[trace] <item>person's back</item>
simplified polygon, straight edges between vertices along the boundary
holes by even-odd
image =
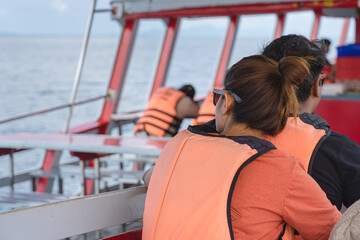
[[[214,90],[214,103],[216,107],[216,126],[209,124],[191,126],[177,135],[167,144],[157,162],[149,186],[145,205],[144,218],[143,239],[281,239],[286,223],[294,227],[307,239],[327,239],[332,228],[341,215],[329,201],[314,180],[306,173],[300,161],[287,153],[276,149],[272,143],[262,139],[264,135],[276,135],[284,128],[286,120],[291,111],[296,112],[297,103],[293,86],[309,73],[306,61],[300,58],[290,57],[279,64],[261,55],[244,58],[231,68],[225,77],[224,90]]]
[[[316,181],[325,192],[329,200],[340,209],[343,203],[347,208],[360,198],[360,146],[344,135],[331,131],[330,127],[325,120],[313,113],[319,103],[321,95],[321,88],[324,76],[322,70],[325,63],[325,59],[324,50],[320,47],[322,42],[312,42],[302,36],[292,35],[287,35],[275,40],[264,48],[263,54],[278,62],[282,57],[291,56],[310,57],[308,61],[310,65],[310,73],[301,84],[298,85],[297,96],[299,103],[299,113],[301,113],[297,119],[300,125],[306,126],[307,130],[288,124],[284,131],[274,139],[268,138],[271,141],[280,149],[286,150],[295,155],[301,158],[306,168],[310,169],[309,173]],[[318,137],[316,142],[310,143],[310,139],[314,140],[314,132],[323,131],[322,137]],[[311,147],[304,148],[302,144],[311,144]]]
[[[151,97],[149,101],[142,117],[138,120],[134,130],[136,136],[156,136],[160,137],[167,136],[174,136],[178,131],[183,119],[187,117],[196,117],[198,112],[199,107],[193,100],[195,93],[194,88],[190,85],[183,85],[180,89],[176,89],[163,87],[159,88]]]

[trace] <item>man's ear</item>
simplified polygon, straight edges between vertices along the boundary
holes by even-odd
[[[313,84],[312,86],[311,93],[314,97],[320,97],[321,95],[321,87],[319,85],[319,78],[317,78]]]
[[[222,107],[223,107],[222,109],[222,113],[225,114],[231,114],[232,109],[234,105],[234,100],[233,96],[232,96],[226,92],[224,92],[224,103]]]

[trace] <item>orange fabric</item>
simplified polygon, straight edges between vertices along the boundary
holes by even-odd
[[[199,111],[198,116],[194,121],[194,125],[197,125],[202,124],[214,119],[215,117],[215,107],[213,103],[213,89],[211,89],[200,107]]]
[[[172,135],[176,134],[181,122],[174,129],[174,126],[172,130],[170,124],[174,122],[176,115],[176,106],[178,102],[181,98],[185,96],[185,93],[181,92],[181,91],[170,88],[161,87],[156,91],[150,99],[143,115],[138,121],[134,129],[135,133],[139,131],[144,130],[149,134],[155,136],[161,137],[165,135],[167,129],[169,131],[173,134]]]
[[[256,159],[242,170],[235,186],[231,207],[232,215],[232,221],[235,239],[277,239],[282,231],[284,222],[297,229],[304,239],[318,239],[316,240],[328,239],[330,233],[334,225],[342,215],[335,207],[331,205],[325,194],[311,177],[306,172],[301,162],[287,153],[277,150],[271,150]]]
[[[227,199],[231,183],[237,170],[245,160],[258,152],[245,144],[240,144],[226,138],[198,135],[185,130],[177,135],[164,149],[156,164],[149,186],[145,205],[143,235],[143,240],[164,239],[230,239],[226,213],[227,207]],[[341,216],[336,207],[331,204],[315,181],[307,174],[301,162],[287,153],[277,150],[272,150],[265,153],[246,166],[240,173],[236,182],[231,203],[231,220],[235,239],[278,239],[283,230],[285,222],[296,228],[305,239],[327,239],[332,228]]]
[[[289,117],[287,121],[286,125],[284,129],[281,133],[274,137],[269,136],[265,136],[265,139],[271,142],[279,149],[290,153],[297,158],[301,160],[305,168],[308,172],[309,163],[313,152],[316,146],[319,142],[322,137],[326,135],[325,130],[321,129],[315,129],[312,125],[305,123],[299,118]]]
[[[230,239],[230,235],[227,217],[227,202],[229,190],[235,174],[242,163],[258,152],[245,144],[236,143],[231,139],[198,135],[185,130],[174,137],[164,149],[155,166],[149,186],[146,199],[144,215],[143,240],[158,239]],[[224,152],[232,158],[224,156]],[[208,154],[211,148],[212,155]]]

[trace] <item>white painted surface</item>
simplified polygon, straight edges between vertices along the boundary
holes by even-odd
[[[170,139],[148,138],[147,139],[130,137],[119,137],[117,138],[109,136],[92,134],[68,134],[70,135],[62,134],[31,134],[27,133],[25,134],[21,134],[7,135],[12,138],[6,139],[7,136],[0,137],[0,148],[19,149],[33,149],[37,148],[51,150],[67,150],[73,152],[98,153],[107,153],[111,154],[122,153],[127,153],[140,154],[150,156],[159,156],[162,150],[162,148],[155,145],[157,141],[161,142],[165,140],[167,141]],[[103,142],[107,140],[119,139],[119,145],[107,145]],[[82,141],[72,141],[73,137]],[[151,140],[152,144],[147,144],[146,140]]]
[[[137,187],[124,190],[112,192],[49,204],[10,212],[0,213],[0,233],[1,239],[41,240],[56,239],[60,239],[113,226],[119,225],[130,221],[134,221],[142,218],[144,208],[146,189],[145,187]]]
[[[176,0],[142,0],[138,1],[124,0],[116,0],[112,3],[117,6],[119,9],[128,14],[144,12],[154,12],[159,11],[181,9],[188,8],[207,7],[226,6],[235,5],[258,4],[266,4],[279,3],[294,2],[294,0],[186,0],[182,1]],[[312,0],[299,0],[298,2],[312,2]],[[319,3],[326,0],[320,0]]]

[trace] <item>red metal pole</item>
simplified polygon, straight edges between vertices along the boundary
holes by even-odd
[[[162,86],[166,79],[166,77],[171,59],[171,57],[175,43],[177,35],[179,23],[179,21],[177,18],[173,18],[168,21],[167,27],[167,31],[164,40],[162,50],[159,61],[151,93],[150,97],[160,86]]]
[[[54,163],[55,162],[59,159],[62,153],[62,151],[61,151],[47,150],[45,156],[43,163],[42,170],[46,170],[51,169]],[[46,192],[49,184],[49,179],[45,177],[40,177],[35,190],[37,192]]]
[[[343,26],[342,31],[339,42],[339,46],[345,45],[344,44],[345,42],[348,29],[350,20],[351,19],[347,18],[344,21],[344,22]]]
[[[355,41],[356,43],[360,43],[360,19],[358,18],[356,19],[355,20],[356,29],[355,32]]]
[[[124,25],[122,34],[112,74],[108,90],[108,97],[104,104],[103,109],[101,116],[99,120],[110,122],[111,114],[116,111],[119,101],[124,82],[131,53],[137,29],[137,20],[128,20]]]
[[[214,83],[213,87],[221,86],[225,73],[227,69],[232,50],[234,41],[235,40],[239,18],[238,16],[232,16],[230,20],[230,21],[226,37],[223,48],[222,54],[219,63],[217,72]]]
[[[280,37],[281,37],[281,34],[282,36],[285,20],[285,14],[278,14],[278,19],[274,35],[274,39],[276,39]]]
[[[315,17],[312,31],[310,39],[313,40],[317,39],[318,32],[319,30],[320,20],[321,16],[319,12],[315,11]]]

